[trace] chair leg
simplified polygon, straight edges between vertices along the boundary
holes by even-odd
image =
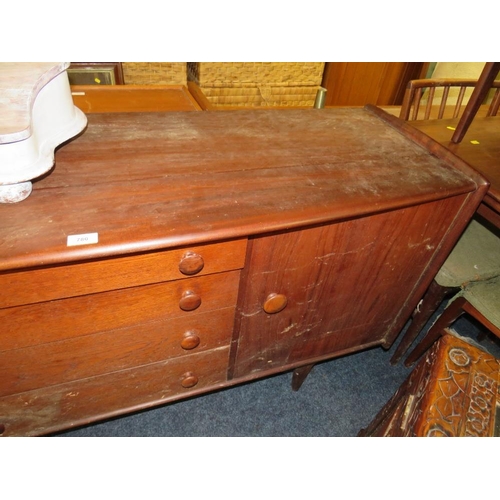
[[[489,332],[489,330],[482,325],[481,324],[480,329],[477,335],[477,341],[479,342],[483,342],[486,338]]]
[[[389,362],[393,365],[397,364],[432,316],[446,297],[457,290],[458,288],[442,287],[434,279],[422,299],[420,307],[414,313],[410,325]]]
[[[308,375],[314,366],[314,364],[310,364],[305,366],[299,367],[294,370],[292,377],[292,391],[298,391]]]
[[[453,134],[451,140],[454,143],[458,143],[462,140],[488,92],[492,85],[500,70],[500,62],[487,62],[484,67],[480,75],[472,93]]]
[[[407,359],[405,360],[404,365],[408,367],[415,363],[444,333],[444,329],[450,326],[455,321],[465,312],[463,307],[466,302],[466,298],[460,297],[453,301],[431,327],[425,336],[409,355]]]

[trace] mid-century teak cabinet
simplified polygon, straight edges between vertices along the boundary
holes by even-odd
[[[256,110],[189,113],[101,113],[88,116],[87,130],[57,150],[54,171],[35,183],[32,195],[20,203],[0,205],[0,429],[4,436],[46,434],[288,370],[301,369],[320,361],[374,346],[390,347],[484,195],[488,184],[462,161],[408,125],[372,106],[364,109]]]

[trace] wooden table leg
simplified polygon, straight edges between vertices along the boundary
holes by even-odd
[[[297,391],[299,390],[302,384],[314,366],[314,364],[310,364],[305,366],[299,367],[294,370],[292,378],[292,390]]]
[[[436,311],[446,297],[457,291],[457,288],[445,287],[440,286],[434,279],[422,299],[420,307],[414,313],[410,325],[389,362],[393,365],[397,364],[429,320],[434,312]]]
[[[489,207],[486,203],[482,202],[478,208],[477,213],[485,219],[496,227],[500,229],[500,214],[496,211]]]
[[[445,310],[429,330],[426,335],[408,356],[404,363],[405,366],[409,367],[415,363],[445,332],[446,329],[464,313],[463,306],[466,301],[462,296],[454,300]]]

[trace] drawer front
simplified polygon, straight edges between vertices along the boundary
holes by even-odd
[[[196,353],[229,345],[233,326],[235,308],[231,307],[192,316],[152,322],[141,325],[39,345],[32,347],[0,352],[0,397],[79,379],[90,377],[177,357],[189,357]]]
[[[149,407],[221,387],[226,380],[229,347],[222,347],[217,349],[170,360],[59,385],[0,398],[0,430],[3,436],[30,435],[38,435],[92,422],[100,419],[114,417],[127,412]]]
[[[124,257],[105,259],[96,261],[0,274],[0,308],[34,303],[148,284],[181,279],[195,275],[199,276],[243,268],[245,258],[246,239],[227,242]]]
[[[236,304],[240,270],[231,272],[127,289],[53,301],[49,302],[0,310],[0,351],[22,348],[137,325],[142,325],[151,321],[169,320],[178,317],[191,317],[197,314],[233,306]],[[181,303],[187,295],[188,299],[199,298],[199,306],[192,310],[181,310]],[[190,300],[189,306],[197,305],[196,301]]]

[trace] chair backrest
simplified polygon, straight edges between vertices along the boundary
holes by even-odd
[[[468,89],[471,93],[478,80],[464,79],[420,79],[409,81],[406,89],[400,114],[400,119],[407,120],[456,118],[465,104],[464,100]],[[486,113],[487,116],[495,116],[498,112],[500,104],[500,80],[493,81],[492,90],[493,96],[488,95],[487,101],[491,100]],[[452,97],[450,93],[450,89],[457,89],[457,93]]]

